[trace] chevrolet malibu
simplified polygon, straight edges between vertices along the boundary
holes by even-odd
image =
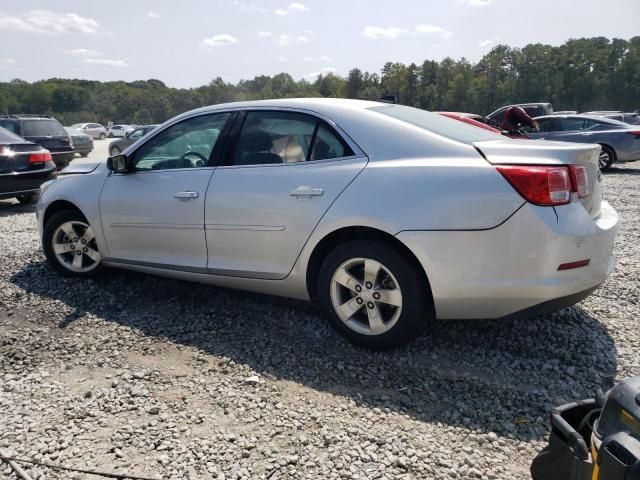
[[[408,341],[436,319],[496,318],[544,313],[577,303],[601,284],[613,270],[612,250],[618,222],[617,213],[602,198],[598,161],[600,146],[512,139],[429,112],[400,105],[337,99],[291,99],[216,105],[195,110],[173,118],[117,155],[82,172],[80,166],[42,187],[37,211],[44,252],[52,267],[65,276],[90,277],[107,266],[222,286],[317,301],[333,326],[352,343],[372,349],[387,349]]]

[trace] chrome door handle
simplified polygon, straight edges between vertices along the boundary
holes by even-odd
[[[324,190],[320,188],[313,188],[309,186],[301,186],[289,192],[289,196],[302,197],[307,197],[320,196],[324,194]]]
[[[174,198],[183,199],[193,199],[198,197],[199,196],[198,192],[192,191],[181,191],[174,194]]]

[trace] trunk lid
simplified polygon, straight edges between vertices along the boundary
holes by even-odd
[[[586,167],[589,175],[589,195],[580,199],[574,194],[575,200],[580,201],[592,217],[598,216],[602,199],[601,178],[598,162],[601,147],[597,144],[586,144],[537,140],[526,140],[506,139],[476,142],[473,144],[492,165],[582,165]]]

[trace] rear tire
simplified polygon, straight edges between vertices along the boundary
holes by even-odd
[[[404,344],[418,336],[433,319],[433,310],[428,285],[422,273],[416,269],[415,265],[388,245],[377,241],[359,240],[340,245],[328,254],[320,269],[317,293],[321,309],[335,329],[352,343],[358,346],[373,350],[388,350]]]
[[[80,154],[82,158],[86,158],[89,154],[89,152],[82,152],[84,153],[80,153]]]
[[[93,231],[85,217],[78,210],[63,210],[52,215],[44,226],[42,239],[44,253],[50,265],[63,276],[84,278],[93,276],[101,270],[102,266],[101,258]]]
[[[605,172],[611,168],[616,159],[616,153],[612,148],[607,145],[601,145],[601,152],[599,158],[599,166],[601,172]]]

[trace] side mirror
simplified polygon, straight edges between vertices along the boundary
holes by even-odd
[[[112,171],[116,173],[125,173],[129,171],[130,163],[126,155],[122,154],[107,158],[107,168]]]

